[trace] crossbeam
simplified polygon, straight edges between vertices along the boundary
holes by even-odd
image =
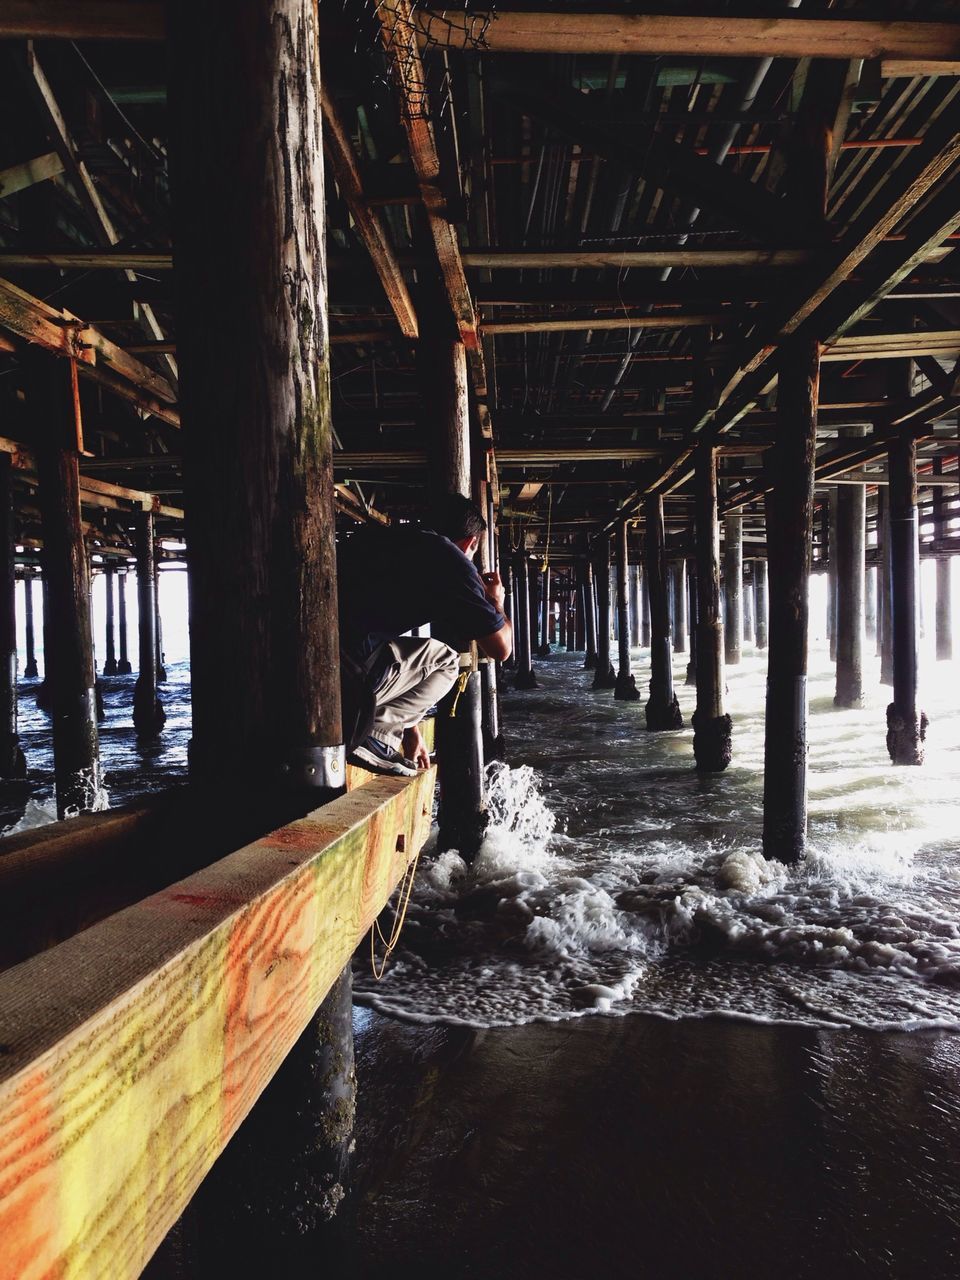
[[[47,1275],[136,1277],[279,1066],[383,906],[429,829],[435,769],[411,779],[379,778],[0,975],[0,1231],[3,1275],[34,1280]]]

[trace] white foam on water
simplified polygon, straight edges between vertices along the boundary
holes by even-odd
[[[569,658],[546,664],[540,692],[510,696],[508,725],[517,732],[517,753],[538,765],[494,766],[490,775],[491,825],[479,856],[470,867],[454,852],[424,859],[399,950],[379,985],[360,966],[356,977],[357,998],[381,1011],[421,1022],[439,1020],[487,1026],[641,1011],[672,1018],[723,1015],[763,1020],[884,1028],[960,1027],[960,792],[953,783],[960,750],[960,719],[949,678],[940,682],[925,704],[932,713],[927,765],[920,769],[894,769],[885,758],[882,688],[861,711],[833,711],[830,669],[822,658],[811,679],[809,855],[796,867],[762,858],[763,664],[754,656],[729,674],[735,760],[727,774],[701,780],[691,768],[690,733],[646,734],[640,704],[618,704],[584,690],[585,675]]]
[[[58,818],[55,799],[51,798],[37,799],[32,798],[28,800],[23,814],[19,820],[3,829],[0,833],[4,836],[16,834],[40,828],[50,823],[56,822]]]

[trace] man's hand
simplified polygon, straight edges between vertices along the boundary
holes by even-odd
[[[405,758],[412,761],[420,768],[428,768],[430,764],[429,751],[417,725],[404,730],[402,737],[402,753]]]
[[[481,579],[486,596],[494,604],[498,611],[502,613],[505,595],[505,590],[499,572],[494,571],[481,574]]]

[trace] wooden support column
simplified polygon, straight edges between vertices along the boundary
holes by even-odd
[[[820,345],[815,339],[799,339],[783,348],[780,361],[776,437],[769,453],[772,487],[765,500],[769,573],[769,647],[765,727],[763,852],[766,858],[789,862],[801,859],[805,850],[807,815],[807,653],[809,612],[808,589],[812,555],[814,472],[820,357]]]
[[[697,595],[697,577],[696,560],[694,559],[688,563],[686,572],[687,588],[687,620],[688,630],[689,660],[687,666],[685,684],[689,686],[696,686],[697,656],[697,614],[698,610]]]
[[[108,563],[104,566],[105,604],[106,654],[103,670],[103,676],[115,676],[117,672],[115,622],[115,605],[114,601],[116,572],[114,565]]]
[[[578,561],[576,569],[577,579],[574,590],[574,649],[578,652],[585,652],[587,644],[586,635],[586,613],[584,605],[585,596],[582,564]]]
[[[740,664],[743,626],[742,603],[742,515],[733,512],[725,517],[724,526],[724,599],[725,603],[724,644],[725,662],[729,665]]]
[[[893,678],[893,699],[887,709],[887,749],[894,764],[918,765],[923,763],[927,717],[918,707],[919,659],[918,610],[919,574],[919,531],[916,484],[916,441],[911,437],[903,437],[891,444],[889,452],[889,477]]]
[[[743,643],[755,645],[755,618],[753,580],[752,571],[748,571],[745,563],[742,584]]]
[[[44,684],[52,718],[57,808],[59,818],[103,807],[94,685],[95,681],[90,610],[89,564],[83,537],[79,493],[79,475],[75,428],[67,369],[44,354],[30,352],[26,355],[32,416],[37,425],[36,461],[43,539],[42,563],[46,594],[44,602]]]
[[[614,695],[617,700],[638,701],[640,697],[631,668],[630,651],[631,629],[629,590],[628,534],[626,519],[617,524],[616,537],[616,580],[617,588],[616,603],[618,618],[618,668]]]
[[[830,659],[835,662],[837,658],[838,640],[838,585],[839,581],[837,547],[838,495],[835,489],[829,493],[825,505],[825,511],[827,535],[826,544],[828,557],[827,568],[827,579],[828,583],[826,628],[829,644]]]
[[[191,584],[192,780],[216,803],[249,803],[251,823],[265,830],[280,816],[311,810],[342,790],[346,772],[341,716],[326,279],[324,182],[317,15],[314,0],[265,0],[227,7],[213,0],[174,0],[166,9],[171,38],[170,113],[178,330]],[[204,1240],[200,1270],[205,1274],[304,1274],[317,1267],[317,1239],[329,1230],[346,1197],[354,1102],[352,1039],[345,1014],[350,992],[349,965],[299,1039],[223,1157],[218,1193],[206,1198],[198,1215]],[[210,324],[209,299],[219,299],[217,324]]]
[[[514,559],[506,532],[501,531],[500,540],[500,572],[504,587],[504,615],[516,632],[517,624],[515,603],[516,599],[515,582]],[[517,660],[517,647],[515,643],[510,654],[501,667],[507,670],[515,669]]]
[[[679,729],[683,722],[673,684],[668,589],[666,570],[662,495],[651,495],[645,501],[645,577],[648,583],[651,621],[651,665],[650,696],[645,706],[646,728],[655,731]]]
[[[640,575],[640,613],[641,647],[649,649],[651,642],[651,621],[649,583],[648,574],[643,568]]]
[[[768,642],[768,571],[766,558],[754,561],[755,624],[756,647],[761,650],[766,649]]]
[[[26,655],[26,663],[24,671],[24,678],[31,679],[37,679],[39,673],[36,659],[34,601],[33,592],[34,575],[32,569],[26,569],[24,576],[25,631]]]
[[[720,772],[728,766],[732,757],[732,719],[724,710],[724,633],[721,615],[720,554],[716,450],[707,443],[697,447],[695,459],[695,507],[697,618],[696,708],[693,718],[694,735],[693,746],[697,771],[704,773]]]
[[[548,565],[544,565],[540,577],[541,591],[540,624],[540,642],[537,654],[542,657],[548,656],[551,650],[550,639],[551,599],[551,573]]]
[[[158,683],[165,682],[167,677],[165,667],[165,661],[162,626],[162,616],[160,604],[160,574],[159,567],[155,562],[155,576],[154,591],[155,613],[155,639],[157,678]]]
[[[580,562],[582,603],[585,634],[585,650],[584,669],[596,669],[598,656],[597,635],[597,616],[594,595],[594,570],[589,556],[584,556]]]
[[[466,354],[445,297],[432,283],[423,288],[418,309],[421,335],[417,350],[418,385],[422,426],[428,445],[431,491],[438,499],[453,492],[472,499],[470,412]],[[456,685],[437,703],[436,746],[440,786],[438,850],[457,849],[465,860],[471,861],[479,851],[488,820],[484,793],[482,711],[479,670],[471,673],[462,691]],[[461,653],[461,664],[469,663],[471,650],[470,638],[434,627],[432,634]]]
[[[14,521],[12,475],[12,458],[4,452],[0,458],[0,778],[22,778],[26,776],[26,761],[18,739],[17,643]]]
[[[641,636],[640,619],[640,564],[632,564],[628,566],[630,625],[630,644],[632,648],[640,647]]]
[[[568,646],[568,596],[565,582],[558,591],[558,603],[559,607],[558,618],[558,628],[557,641],[560,648],[565,650]]]
[[[878,649],[881,660],[881,684],[893,685],[892,583],[891,578],[891,549],[890,498],[888,494],[878,493],[880,552],[880,561],[878,569]]]
[[[502,758],[504,747],[501,726],[499,680],[499,663],[493,659],[480,659],[480,685],[483,758],[486,763]],[[489,485],[484,480],[479,486],[480,500],[478,504],[484,512],[487,528],[481,538],[478,552],[481,572],[492,572],[498,569],[496,554],[498,542],[495,520],[495,510]]]
[[[831,560],[835,560],[837,589],[836,642],[837,655],[835,705],[846,708],[858,707],[863,705],[863,665],[866,512],[866,487],[862,485],[843,485],[837,495],[836,518],[836,535]],[[861,436],[865,434],[865,428],[848,428],[844,435]]]
[[[878,596],[877,589],[878,569],[876,565],[865,567],[864,594],[865,636],[875,647],[877,636],[877,610]]]
[[[522,548],[516,555],[514,566],[516,617],[514,624],[517,653],[517,668],[513,686],[518,689],[528,689],[537,687],[537,681],[531,659],[531,628],[530,605],[529,564],[526,553]]]
[[[132,670],[128,652],[127,610],[126,589],[128,578],[128,571],[125,567],[119,571],[117,583],[118,591],[118,625],[119,655],[117,665],[117,675],[131,674]]]
[[[952,619],[953,615],[952,596],[952,560],[950,556],[941,553],[936,562],[936,593],[935,636],[937,660],[953,660]],[[947,534],[947,506],[942,487],[936,487],[933,494],[934,531],[937,542],[942,542]],[[934,462],[934,474],[940,476],[943,472],[942,458],[936,458]]]
[[[51,685],[48,679],[49,671],[49,655],[52,651],[52,642],[50,628],[50,609],[49,586],[44,572],[40,580],[42,605],[42,630],[44,661],[44,676],[35,693],[35,701],[38,708],[47,712],[51,710],[52,700]],[[41,565],[44,561],[41,552]]]
[[[156,586],[154,563],[154,520],[152,512],[143,511],[135,513],[136,533],[139,638],[139,661],[133,701],[133,720],[138,734],[149,737],[159,732],[165,721],[165,713],[157,693]]]
[[[673,649],[675,653],[684,653],[686,649],[686,639],[688,627],[687,614],[686,583],[686,564],[684,560],[679,560],[672,565],[671,578],[671,584],[673,603],[672,615],[673,621]]]
[[[604,534],[600,540],[594,563],[594,577],[597,599],[597,654],[595,675],[592,687],[596,690],[615,688],[617,683],[617,676],[613,668],[611,658],[611,612],[610,589],[610,548],[609,539]]]

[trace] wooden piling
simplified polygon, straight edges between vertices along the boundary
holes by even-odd
[[[686,572],[687,590],[687,615],[689,658],[686,671],[685,684],[692,687],[696,685],[697,655],[697,581],[696,560],[692,559],[688,564]]]
[[[517,654],[517,667],[513,686],[518,689],[536,688],[538,684],[531,660],[531,626],[529,572],[529,563],[526,552],[522,549],[516,553],[514,564],[516,618],[514,624],[514,631]]]
[[[506,533],[501,530],[500,543],[500,572],[504,587],[504,615],[516,631],[517,625],[515,602],[516,598],[515,583],[514,559]],[[504,670],[515,670],[517,659],[517,649],[515,643],[510,654],[501,665]]]
[[[565,583],[558,592],[558,603],[559,609],[557,617],[558,621],[558,630],[557,641],[560,648],[565,650],[568,646],[568,599]]]
[[[32,569],[27,569],[24,574],[25,639],[26,651],[26,661],[24,671],[24,678],[31,679],[37,679],[39,674],[36,657],[35,638],[35,623],[33,589],[34,576]]]
[[[617,524],[616,537],[616,581],[617,591],[616,602],[618,618],[618,668],[614,695],[617,700],[637,701],[640,697],[631,668],[630,650],[631,628],[629,590],[628,535],[626,519]]]
[[[724,710],[724,631],[721,613],[720,561],[716,450],[707,443],[697,447],[695,459],[695,510],[697,619],[696,708],[692,721],[694,729],[693,747],[697,771],[705,773],[720,772],[728,766],[732,757],[732,719]]]
[[[812,558],[814,471],[820,356],[818,340],[802,338],[784,346],[780,358],[776,441],[769,452],[772,487],[765,500],[769,575],[769,648],[765,727],[763,851],[766,858],[792,862],[804,856],[807,816],[807,703],[808,583]]]
[[[673,652],[680,654],[686,651],[688,624],[687,615],[686,582],[686,565],[684,560],[678,560],[671,567],[671,587],[673,603],[672,615],[673,627]]]
[[[14,511],[13,507],[12,460],[9,454],[0,456],[0,778],[23,778],[26,774],[26,761],[18,737],[17,648]]]
[[[135,515],[136,534],[139,641],[139,665],[133,700],[133,721],[139,735],[150,737],[160,731],[166,718],[157,692],[156,585],[154,566],[154,520],[152,511],[139,511]]]
[[[117,672],[115,622],[115,607],[114,602],[116,571],[114,566],[108,563],[104,567],[105,609],[106,654],[103,670],[104,676],[115,676]]]
[[[542,571],[538,574],[540,589],[539,629],[540,637],[537,656],[544,657],[551,653],[550,634],[551,602],[551,576],[548,564],[544,564]]]
[[[745,561],[742,586],[743,640],[744,644],[755,645],[755,604],[752,569]]]
[[[587,644],[586,635],[586,620],[584,578],[582,563],[578,561],[576,568],[576,581],[574,591],[574,649],[578,652],[585,652]]]
[[[49,585],[44,574],[40,578],[42,609],[42,629],[44,660],[44,669],[43,678],[36,690],[35,701],[38,708],[50,713],[52,702],[51,686],[48,679],[49,671],[49,665],[48,654],[52,652],[52,641],[50,629],[50,616]],[[43,557],[41,552],[41,564],[43,564]]]
[[[610,545],[607,536],[602,536],[596,551],[594,566],[594,577],[597,599],[597,656],[595,676],[592,687],[596,690],[615,688],[617,683],[617,675],[613,668],[611,658],[611,612],[610,589]]]
[[[953,615],[951,557],[941,553],[936,562],[936,588],[935,639],[937,660],[953,660],[952,619]],[[948,534],[947,507],[942,488],[936,487],[933,493],[933,511],[935,539],[940,544]],[[938,458],[934,460],[934,474],[940,477],[943,473],[942,459]]]
[[[912,436],[904,436],[892,443],[889,452],[889,478],[893,679],[893,698],[887,709],[887,749],[894,764],[919,765],[923,763],[927,717],[918,707],[919,657],[918,610],[919,572],[919,531],[916,484],[916,443]]]
[[[651,626],[651,665],[650,696],[645,706],[646,728],[653,731],[672,730],[682,727],[682,719],[673,683],[668,591],[666,569],[662,495],[650,495],[645,501],[645,577],[649,586]]]
[[[766,649],[768,642],[768,576],[766,559],[759,559],[754,562],[754,579],[755,641],[757,649]]]
[[[488,763],[503,756],[503,742],[500,712],[500,664],[492,659],[480,658],[480,687],[483,758]],[[491,572],[498,568],[496,554],[498,542],[495,524],[495,510],[487,482],[482,482],[480,486],[480,505],[485,514],[487,529],[481,538],[478,552],[481,572]]]
[[[649,648],[651,643],[651,621],[649,587],[648,574],[642,569],[640,575],[640,642],[642,648]]]
[[[131,674],[132,670],[128,652],[127,610],[126,589],[128,577],[127,569],[123,567],[118,574],[117,582],[118,594],[117,608],[118,622],[119,655],[117,663],[117,675]]]
[[[825,521],[827,533],[826,543],[827,553],[827,610],[826,625],[830,659],[836,663],[838,648],[838,585],[839,581],[837,548],[838,538],[838,495],[835,489],[830,492],[824,505]]]
[[[877,612],[878,596],[877,587],[878,569],[876,565],[870,565],[865,567],[864,590],[864,606],[865,638],[875,646],[877,637]]]
[[[864,485],[840,486],[836,506],[836,533],[833,558],[836,563],[837,603],[836,622],[836,688],[834,702],[838,707],[849,708],[863,706],[863,659],[865,580],[866,494]],[[861,437],[866,429],[855,427],[846,429],[845,435]]]
[[[589,556],[584,556],[580,561],[582,607],[585,633],[585,648],[584,669],[592,670],[597,668],[598,649],[597,642],[597,614],[594,593],[594,572]]]
[[[79,495],[79,470],[71,392],[65,370],[48,356],[31,352],[25,356],[32,416],[38,425],[36,460],[43,540],[42,561],[46,594],[44,602],[44,683],[52,719],[57,809],[60,818],[103,806],[94,685],[95,681],[90,610],[89,565],[83,535]]]
[[[346,773],[341,718],[325,245],[325,214],[317,14],[313,0],[270,0],[228,7],[211,0],[175,0],[166,8],[170,41],[170,113],[180,379],[191,597],[192,777],[208,794],[210,803],[251,804],[256,825],[314,808],[342,788]],[[203,1203],[201,1230],[213,1245],[206,1274],[231,1271],[230,1260],[250,1273],[291,1272],[288,1252],[309,1247],[318,1266],[317,1241],[341,1214],[348,1191],[341,1174],[349,1144],[354,1098],[352,1038],[340,1012],[350,997],[349,969],[321,1007],[260,1099],[270,1120],[227,1148],[221,1194]],[[217,323],[210,324],[209,299],[219,299]],[[345,1083],[333,1099],[331,1070]]]
[[[742,598],[742,514],[732,513],[726,516],[724,522],[724,656],[727,665],[738,665],[741,660],[743,625]]]
[[[160,605],[160,572],[155,560],[154,604],[155,608],[155,627],[154,631],[156,655],[156,675],[158,683],[165,683],[167,676],[165,666],[165,658],[163,642],[162,621],[162,613]]]
[[[887,494],[878,493],[880,550],[880,562],[878,572],[878,647],[881,660],[881,684],[893,685],[893,636],[890,501],[888,488]]]
[[[641,636],[640,619],[640,566],[636,564],[628,565],[630,644],[632,648],[640,647]]]

